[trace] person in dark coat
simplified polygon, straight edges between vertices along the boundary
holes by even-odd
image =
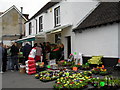
[[[24,64],[26,63],[24,62],[28,60],[28,56],[32,48],[32,47],[28,41],[25,45],[25,47],[24,45],[22,50],[23,54],[24,58],[25,56],[25,61],[22,63]]]
[[[3,45],[4,51],[3,55],[3,59],[2,62],[3,60],[2,71],[5,72],[6,71],[7,61],[7,46],[5,45]]]
[[[16,70],[18,71],[19,70],[18,65],[18,56],[19,50],[17,46],[17,43],[15,41],[11,47],[11,51],[10,49],[11,55],[12,61],[11,59],[12,63],[12,65],[11,66],[13,72],[14,69],[14,65],[16,65]]]

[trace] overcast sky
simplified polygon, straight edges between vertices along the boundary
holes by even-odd
[[[29,18],[32,16],[39,10],[48,2],[52,0],[50,0],[0,0],[0,12],[3,12],[9,8],[14,5],[20,10],[20,7],[23,7],[23,13],[25,14],[29,14]],[[92,0],[64,0],[66,1],[75,2],[86,2],[87,1],[87,2]],[[111,1],[109,0],[103,0],[106,1]],[[59,1],[57,0],[53,0],[54,1]],[[95,0],[93,0],[93,1],[97,1]],[[116,0],[112,0],[114,1]]]
[[[0,12],[3,12],[9,8],[14,5],[20,10],[20,7],[23,7],[23,13],[25,14],[29,14],[29,18],[32,16],[39,10],[48,2],[50,1],[52,0],[5,0],[0,0]],[[82,1],[90,1],[88,0],[66,0],[69,1],[74,2],[79,1],[77,2]],[[52,1],[59,1],[57,0],[53,0]]]
[[[9,8],[14,5],[20,10],[20,7],[23,7],[23,13],[28,14],[29,14],[29,18],[32,16],[40,9],[48,2],[51,0],[0,0],[0,12],[3,12]]]

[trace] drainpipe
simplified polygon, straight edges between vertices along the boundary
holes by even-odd
[[[21,9],[20,22],[20,40],[22,37],[22,19],[23,7],[20,7]]]

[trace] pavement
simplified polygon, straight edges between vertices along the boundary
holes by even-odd
[[[44,88],[48,89],[52,89],[53,87],[53,83],[54,85],[55,81],[44,83],[46,82],[42,82],[38,79],[36,79],[35,80],[34,75],[31,75],[23,74],[18,71],[13,72],[9,71],[8,71],[2,74],[2,88],[40,88],[44,89]]]

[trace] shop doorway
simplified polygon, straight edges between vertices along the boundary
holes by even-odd
[[[71,36],[68,36],[66,37],[67,41],[67,56],[68,58],[71,53]]]
[[[55,33],[55,43],[60,43],[61,41],[61,33],[57,33],[56,35]]]

